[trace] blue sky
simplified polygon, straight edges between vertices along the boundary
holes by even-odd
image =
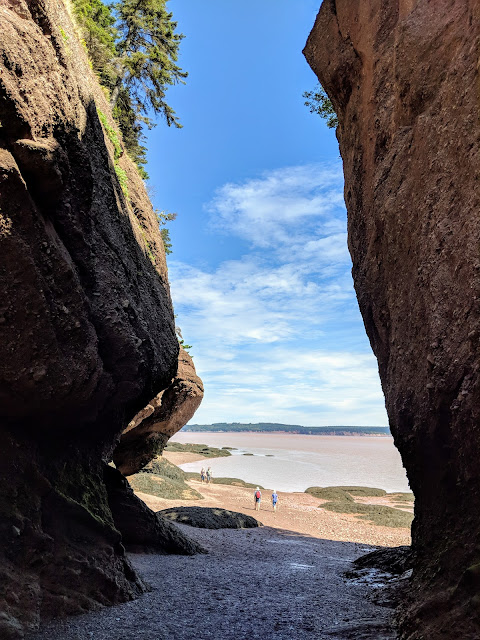
[[[178,322],[205,385],[205,398],[193,421],[198,423],[269,421],[310,425],[387,425],[387,419],[375,361],[367,340],[353,290],[347,246],[342,169],[335,135],[318,116],[310,114],[301,93],[315,87],[316,80],[301,53],[321,0],[267,0],[236,3],[221,0],[170,0],[168,5],[186,38],[182,41],[180,65],[190,73],[186,84],[168,90],[168,101],[180,117],[183,129],[168,128],[162,121],[148,135],[150,183],[156,208],[178,213],[178,219],[170,224],[173,252],[168,259],[171,289]]]

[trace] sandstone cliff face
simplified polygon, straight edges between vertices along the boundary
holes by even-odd
[[[378,361],[390,423],[416,498],[413,544],[416,558],[411,601],[401,624],[404,638],[478,638],[478,600],[480,568],[480,444],[479,341],[480,281],[479,80],[480,4],[475,0],[324,0],[305,50],[307,59],[331,98],[339,117],[338,136],[345,174],[345,197],[348,211],[349,241],[355,286],[366,329]]]
[[[109,459],[117,436],[140,409],[176,375],[178,350],[161,236],[141,179],[125,153],[115,161],[112,144],[101,125],[100,114],[113,124],[106,99],[94,77],[67,10],[67,3],[56,0],[0,0],[0,638],[21,637],[23,628],[36,626],[41,616],[78,612],[96,606],[132,598],[144,589],[125,556],[120,534],[114,524],[103,479],[104,461]],[[115,172],[114,162],[128,174],[128,195],[122,191]]]
[[[177,374],[168,387],[151,400],[149,404],[141,410],[127,426],[113,455],[113,460],[117,468],[125,475],[131,475],[136,473],[162,452],[169,438],[181,429],[193,417],[203,398],[203,383],[196,373],[192,358],[182,347],[179,354]]]

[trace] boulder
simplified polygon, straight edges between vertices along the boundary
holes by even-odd
[[[222,508],[200,507],[193,506],[191,507],[176,507],[170,508],[157,512],[162,517],[181,524],[185,524],[194,527],[210,529],[222,529],[226,528],[231,529],[254,528],[263,525],[253,517],[237,512],[230,511]]]
[[[113,454],[113,460],[116,466],[123,474],[128,476],[136,473],[162,452],[170,437],[180,430],[193,416],[203,398],[203,383],[196,373],[192,358],[182,347],[179,353],[177,373],[168,387],[151,400],[149,404],[138,413],[125,429]]]
[[[407,546],[400,546],[389,548],[387,547],[379,549],[359,557],[353,563],[355,571],[371,568],[379,569],[379,570],[396,575],[401,575],[412,568],[412,562],[411,547]]]
[[[339,115],[338,139],[344,168],[349,240],[355,289],[370,342],[377,358],[391,429],[415,496],[415,518],[412,530],[415,561],[409,601],[402,611],[401,628],[402,638],[472,638],[480,636],[478,598],[480,555],[480,464],[480,378],[479,374],[480,306],[480,181],[478,177],[480,142],[478,87],[478,57],[480,38],[479,2],[463,0],[419,0],[324,0],[304,52]]]

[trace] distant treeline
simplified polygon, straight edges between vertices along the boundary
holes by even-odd
[[[312,427],[297,425],[290,425],[275,423],[216,423],[208,425],[202,425],[192,424],[184,426],[182,431],[199,432],[281,432],[297,434],[318,435],[390,435],[390,431],[388,427],[353,426],[334,426]]]

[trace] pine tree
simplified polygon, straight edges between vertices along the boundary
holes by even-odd
[[[119,128],[122,134],[123,141],[130,157],[136,164],[142,178],[146,180],[149,177],[145,169],[147,161],[147,148],[144,143],[145,141],[145,136],[142,129],[142,123],[132,105],[130,95],[127,89],[121,85],[118,99],[113,112],[114,117],[118,123]]]
[[[165,101],[165,93],[168,86],[183,82],[187,75],[177,64],[179,45],[184,36],[175,32],[177,24],[172,18],[172,14],[166,10],[166,0],[121,0],[113,7],[117,18],[116,26],[119,34],[116,44],[118,54],[115,62],[117,77],[111,95],[111,107],[115,107],[119,98],[122,86],[128,90],[132,104],[136,112],[143,115],[142,119],[148,126],[152,124],[146,115],[151,108],[155,114],[164,115],[168,125],[181,126],[174,111]]]
[[[87,48],[94,71],[100,75],[102,79],[106,79],[108,75],[112,73],[113,69],[111,63],[116,54],[115,41],[116,35],[116,31],[114,27],[115,19],[110,8],[104,4],[101,0],[73,0],[73,9],[78,22],[82,30],[83,41]]]

